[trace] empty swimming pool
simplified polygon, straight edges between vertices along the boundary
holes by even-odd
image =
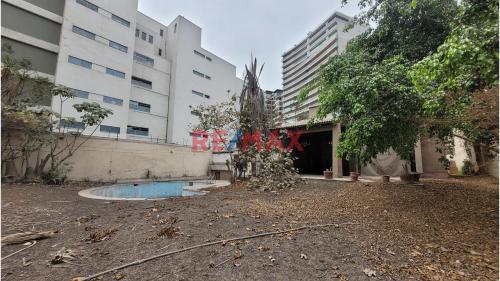
[[[80,191],[79,195],[87,198],[113,200],[151,200],[185,196],[193,196],[202,195],[207,193],[199,190],[202,188],[215,186],[215,184],[204,181],[168,181],[164,182],[157,182],[139,183],[123,184],[107,186],[92,188]]]

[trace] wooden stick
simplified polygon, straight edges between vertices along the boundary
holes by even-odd
[[[236,241],[257,238],[261,237],[274,235],[306,229],[319,228],[337,225],[338,224],[325,224],[321,225],[305,226],[281,231],[270,232],[247,236],[233,238],[205,243],[192,246],[185,248],[163,253],[138,260],[119,266],[103,271],[87,277],[79,277],[72,279],[79,281],[88,281],[108,273],[123,269],[132,266],[141,264],[158,258],[172,255],[183,252],[189,251],[195,249],[209,246],[213,245],[226,243],[230,241]]]
[[[56,232],[56,231],[33,232],[30,231],[26,232],[24,232],[12,234],[1,238],[1,244],[3,245],[20,244],[28,241],[44,239],[52,237]]]
[[[37,241],[33,241],[32,244],[26,247],[12,253],[1,258],[1,260],[3,260],[14,255],[27,249],[32,247],[33,246],[37,243]]]

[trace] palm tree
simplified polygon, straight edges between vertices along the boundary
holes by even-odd
[[[245,64],[246,72],[243,87],[240,97],[240,109],[241,117],[240,124],[243,137],[247,132],[252,134],[257,131],[259,131],[264,135],[266,135],[267,131],[265,119],[264,94],[259,85],[259,78],[265,64],[263,64],[258,72],[257,59],[252,56],[251,61],[250,68]]]

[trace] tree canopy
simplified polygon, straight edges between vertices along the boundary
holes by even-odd
[[[405,160],[410,160],[414,150],[414,146],[420,135],[419,120],[423,101],[421,95],[416,92],[408,73],[412,64],[435,51],[449,33],[449,24],[452,20],[456,5],[454,1],[421,0],[413,8],[410,0],[386,1],[375,1],[361,0],[358,5],[366,11],[356,17],[353,23],[365,24],[373,21],[377,27],[357,37],[349,43],[344,53],[333,57],[321,69],[317,79],[302,92],[299,99],[303,100],[311,89],[318,88],[320,102],[317,118],[323,118],[331,114],[335,122],[345,125],[345,131],[341,136],[337,149],[337,156],[346,158],[354,153],[364,165],[378,155],[392,148]]]
[[[467,140],[492,148],[498,146],[498,77],[499,59],[498,12],[499,4],[498,0],[464,0],[461,4],[457,17],[452,23],[452,30],[442,45],[432,54],[413,66],[411,76],[417,91],[424,96],[423,111],[430,133],[443,139],[456,135],[457,130],[464,134]]]

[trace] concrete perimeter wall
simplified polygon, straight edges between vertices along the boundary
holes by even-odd
[[[193,152],[190,147],[166,144],[159,144],[149,143],[127,140],[116,140],[105,138],[93,138],[82,146],[68,162],[72,164],[72,169],[68,174],[68,178],[72,180],[83,180],[83,179],[108,181],[147,178],[148,172],[150,178],[154,177],[165,178],[171,177],[200,176],[206,176],[211,156],[211,152]]]
[[[66,161],[71,169],[67,176],[69,180],[111,181],[122,180],[144,179],[157,177],[158,178],[196,177],[207,176],[209,164],[211,157],[211,152],[192,152],[191,147],[169,144],[159,144],[129,140],[92,137],[79,148],[73,156]],[[21,164],[20,159],[16,165],[18,170],[21,174],[25,168]],[[35,159],[32,158],[31,163],[35,164]],[[48,162],[46,169],[51,165]]]

